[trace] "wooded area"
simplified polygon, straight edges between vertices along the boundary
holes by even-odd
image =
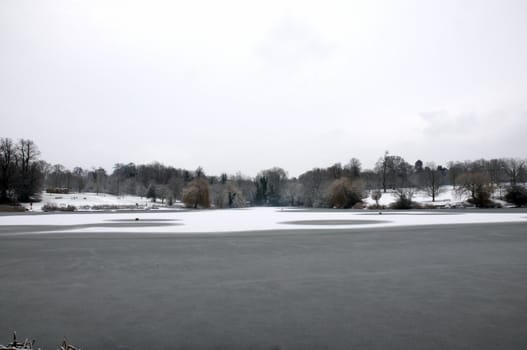
[[[33,141],[21,139],[16,142],[8,138],[0,138],[0,203],[8,203],[38,201],[39,193],[46,188],[50,193],[63,191],[106,193],[118,195],[127,194],[161,200],[163,204],[171,205],[177,200],[181,200],[190,208],[233,208],[249,206],[287,206],[345,208],[359,207],[363,198],[370,196],[377,199],[388,190],[395,191],[399,198],[398,205],[402,208],[412,208],[412,195],[417,190],[424,190],[434,200],[445,185],[454,186],[457,190],[468,194],[472,204],[479,207],[493,207],[491,195],[497,193],[502,198],[518,206],[526,205],[527,201],[526,183],[526,159],[507,158],[467,161],[452,161],[442,165],[420,160],[410,163],[400,156],[387,152],[379,158],[373,169],[363,169],[360,160],[353,158],[346,164],[337,163],[325,168],[314,168],[296,177],[288,177],[286,170],[276,167],[260,171],[255,178],[237,174],[208,175],[201,167],[195,170],[182,169],[155,162],[149,164],[117,163],[110,174],[102,167],[87,169],[76,167],[71,170],[59,164],[52,165],[39,158],[40,152]]]

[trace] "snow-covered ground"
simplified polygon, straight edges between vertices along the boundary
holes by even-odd
[[[252,208],[248,209],[236,209],[166,212],[108,213],[70,213],[60,214],[0,216],[0,225],[62,225],[66,226],[84,225],[80,227],[68,227],[67,232],[132,232],[176,233],[235,232],[265,230],[326,229],[347,229],[373,227],[389,227],[415,225],[428,225],[521,222],[527,224],[527,215],[524,211],[515,213],[495,211],[488,211],[464,213],[459,211],[446,212],[432,211],[384,211],[381,216],[378,211],[322,211],[268,208]]]
[[[462,207],[467,205],[468,194],[464,193],[460,193],[452,186],[442,186],[440,193],[436,196],[435,201],[432,201],[432,197],[427,194],[424,190],[415,191],[411,200],[425,207],[434,207],[449,208]],[[379,201],[380,206],[388,207],[397,200],[395,191],[391,190],[387,190],[387,193],[383,193]],[[504,207],[509,206],[506,202],[498,199],[498,193],[496,193],[492,201],[499,203]],[[375,201],[371,197],[371,191],[368,197],[362,200],[368,205],[375,205]]]
[[[378,211],[374,210],[352,211],[321,211],[290,208],[256,208],[167,212],[159,211],[146,212],[141,210],[133,213],[115,212],[93,212],[94,208],[134,208],[141,209],[164,208],[158,203],[153,203],[144,198],[133,196],[117,196],[106,194],[85,193],[77,194],[53,194],[43,193],[41,202],[32,204],[32,211],[37,212],[42,211],[42,206],[49,203],[62,207],[73,205],[80,211],[93,211],[89,213],[55,213],[48,215],[22,215],[0,216],[0,225],[68,226],[67,232],[148,232],[171,233],[232,232],[264,230],[325,229],[405,226],[410,225],[427,225],[484,223],[527,222],[527,215],[524,211],[516,213],[495,211],[486,211],[465,213],[461,211]],[[461,196],[451,187],[445,187],[434,203],[424,191],[415,193],[413,200],[423,205],[451,207],[459,206],[467,200],[466,196]],[[396,200],[395,194],[389,191],[382,194],[379,204],[387,206]],[[368,204],[375,204],[370,197],[364,200]],[[181,207],[181,203],[176,203],[176,207]]]
[[[467,196],[462,194],[461,195],[456,192],[452,186],[444,186],[440,194],[436,197],[435,202],[432,202],[432,198],[424,191],[416,191],[413,196],[412,201],[419,203],[423,205],[446,206],[456,206],[461,204],[467,200]],[[379,201],[379,205],[387,207],[393,203],[397,200],[394,190],[387,190],[387,193],[383,193]],[[375,201],[371,197],[371,192],[368,198],[362,200],[368,205],[375,205]]]
[[[69,205],[75,206],[77,211],[89,211],[105,209],[107,210],[116,209],[163,209],[168,208],[158,200],[154,203],[144,197],[127,195],[119,196],[101,193],[82,193],[60,194],[51,194],[43,192],[41,196],[41,202],[32,204],[32,211],[42,211],[42,207],[47,204],[51,204],[60,207],[65,207]],[[416,191],[412,199],[413,201],[418,203],[425,207],[441,207],[445,208],[456,207],[461,207],[466,204],[467,194],[460,194],[451,186],[443,186],[441,192],[436,198],[435,202],[432,202],[432,198],[424,191]],[[383,193],[378,203],[382,206],[387,207],[397,199],[394,191],[388,189],[387,193]],[[371,197],[371,192],[368,197],[363,199],[367,206],[375,205],[375,201]],[[177,202],[169,209],[177,209],[183,206],[181,202]],[[500,202],[504,207],[508,204],[493,197],[494,201]],[[24,207],[31,209],[30,203],[25,203]]]
[[[69,205],[75,206],[78,211],[88,211],[100,209],[110,209],[112,207],[124,209],[128,208],[131,209],[135,208],[140,209],[153,209],[151,208],[161,209],[165,207],[159,200],[155,203],[152,202],[144,197],[134,196],[128,195],[118,196],[102,193],[81,193],[59,194],[52,194],[44,192],[41,195],[41,201],[31,205],[28,203],[23,204],[25,207],[34,211],[42,211],[42,207],[47,204],[51,204],[60,207],[65,207]],[[177,207],[179,203],[174,204]]]

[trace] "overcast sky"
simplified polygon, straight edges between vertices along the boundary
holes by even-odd
[[[295,176],[310,169],[358,158],[369,168],[387,150],[413,163],[418,159],[443,164],[447,161],[497,157],[526,157],[525,137],[527,133],[527,0],[350,1],[108,1],[47,1],[1,0],[0,11],[0,137],[34,139],[46,161],[72,167],[104,166],[109,172],[116,162],[146,163],[155,161],[192,170],[201,165],[208,174],[241,172],[252,177],[260,170],[279,165]]]

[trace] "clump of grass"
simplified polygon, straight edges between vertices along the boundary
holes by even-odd
[[[386,209],[388,208],[384,205],[381,205],[371,204],[367,206],[367,209],[374,209],[372,210],[379,209]]]
[[[0,212],[23,212],[27,210],[26,208],[19,204],[2,204],[4,205],[0,205]]]
[[[103,204],[99,205],[92,205],[90,208],[93,210],[120,210],[124,209],[129,210],[137,209],[139,208],[135,205],[124,205],[106,204]]]
[[[42,208],[43,211],[46,212],[57,211],[68,212],[72,212],[77,210],[77,208],[76,207],[72,205],[62,206],[58,206],[55,204],[50,203],[46,203]]]

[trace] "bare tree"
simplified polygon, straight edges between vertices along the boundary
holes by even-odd
[[[459,162],[452,162],[452,161],[447,163],[448,171],[448,178],[449,184],[453,186],[453,187],[457,187],[458,183],[458,179],[463,173],[467,171],[464,164]]]
[[[254,181],[250,177],[246,176],[239,172],[235,176],[231,176],[230,179],[236,187],[240,189],[243,195],[245,202],[252,203],[254,202],[255,196],[257,189]]]
[[[419,174],[420,173],[424,170],[423,167],[423,162],[421,160],[417,160],[414,165],[414,169],[415,173]]]
[[[155,203],[157,198],[158,198],[158,191],[155,185],[156,184],[150,184],[146,192],[146,198],[152,199],[150,200]]]
[[[32,140],[20,139],[16,148],[17,178],[17,186],[16,190],[19,201],[26,202],[30,201],[33,195],[35,195],[40,189],[42,178],[42,174],[39,167],[38,158],[40,153],[36,145]]]
[[[203,168],[200,166],[196,169],[195,174],[196,178],[206,177],[205,176],[205,174]]]
[[[361,172],[361,178],[364,183],[366,189],[371,190],[379,189],[380,180],[379,179],[379,174],[376,172],[372,170],[367,169]]]
[[[383,192],[386,193],[387,185],[387,179],[390,165],[390,161],[389,152],[387,151],[386,150],[384,156],[377,161],[375,168],[376,172],[380,175],[381,179]]]
[[[299,181],[303,184],[304,190],[304,205],[311,207],[316,207],[320,205],[321,197],[322,193],[321,188],[322,190],[323,176],[321,168],[315,168],[303,174],[299,177]]]
[[[73,177],[75,184],[75,188],[78,193],[82,192],[84,188],[85,184],[85,178],[87,175],[85,171],[80,167],[75,167],[73,170]]]
[[[304,205],[304,196],[305,192],[303,184],[296,179],[288,180],[284,187],[283,196],[286,203],[291,206],[300,206]]]
[[[383,191],[385,194],[388,187],[394,188],[399,188],[414,187],[410,180],[412,173],[414,167],[405,161],[402,157],[394,155],[389,155],[388,151],[386,151],[384,157],[380,158],[376,164],[375,171],[379,174],[382,184]]]
[[[10,197],[9,193],[13,190],[13,178],[15,174],[16,168],[15,157],[16,149],[14,145],[12,140],[8,138],[0,138],[0,203],[5,203],[10,202]]]
[[[442,182],[443,177],[440,169],[433,163],[427,163],[423,171],[423,175],[422,179],[423,187],[428,195],[432,198],[432,202],[435,202],[436,197],[440,194],[441,190]]]
[[[181,197],[182,190],[184,186],[184,180],[182,177],[178,177],[174,175],[172,176],[171,176],[168,182],[168,186],[170,190],[172,196],[177,199],[180,199]]]
[[[164,204],[166,199],[169,198],[170,194],[170,190],[169,190],[168,186],[164,185],[159,185],[157,189],[157,191],[159,199],[161,199],[161,203]]]
[[[456,190],[459,193],[465,193],[469,195],[469,199],[468,201],[478,207],[488,207],[492,205],[491,196],[493,191],[493,187],[491,183],[490,178],[486,173],[479,172],[475,173],[466,173],[458,177],[458,184]]]
[[[351,158],[349,162],[345,167],[345,169],[349,170],[350,174],[352,178],[357,178],[361,176],[362,166],[362,165],[359,159],[355,158]]]
[[[57,188],[55,189],[66,187],[65,184],[65,180],[66,176],[65,175],[67,170],[63,165],[59,164],[56,164],[51,167],[52,171],[48,174],[47,181],[48,186],[50,187]]]
[[[491,183],[496,186],[499,185],[502,179],[505,172],[505,164],[504,160],[500,159],[491,159],[491,160],[487,162],[487,171],[489,175]]]
[[[227,180],[224,185],[220,182],[215,184],[212,186],[213,200],[214,203],[217,208],[241,208],[246,206],[246,202],[243,193],[240,188],[238,188],[234,182]]]
[[[90,172],[90,176],[89,176],[92,183],[93,188],[97,195],[102,192],[104,193],[106,188],[106,182],[108,178],[108,176],[105,169],[101,167],[94,169]]]
[[[504,169],[509,178],[510,186],[516,186],[519,182],[523,182],[525,174],[526,169],[526,164],[525,160],[511,158],[504,160]]]
[[[490,178],[491,184],[496,187],[499,191],[499,198],[503,200],[503,192],[505,188],[504,184],[506,175],[505,170],[505,161],[502,159],[492,159],[487,162],[487,172]]]
[[[342,178],[343,170],[341,163],[335,163],[327,169],[331,175],[331,177],[335,180],[340,178],[341,176]]]

